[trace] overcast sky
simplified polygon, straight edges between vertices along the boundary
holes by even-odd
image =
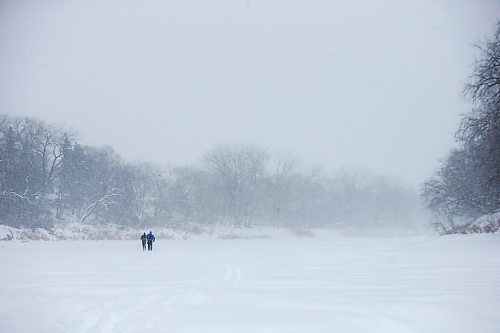
[[[108,143],[127,159],[176,164],[194,163],[212,146],[222,143],[254,143],[268,147],[270,151],[295,154],[307,165],[324,165],[327,169],[365,167],[379,173],[395,176],[414,185],[424,181],[438,166],[439,161],[454,144],[453,138],[460,116],[471,107],[462,97],[462,88],[472,68],[476,53],[473,44],[491,35],[500,16],[500,1],[488,0],[286,1],[227,0],[223,1],[185,0],[130,1],[126,0],[46,1],[0,0],[0,112],[18,116],[32,116],[78,130],[82,143],[100,146]]]

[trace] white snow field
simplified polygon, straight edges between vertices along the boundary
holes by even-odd
[[[221,240],[213,239],[157,240],[154,253],[143,252],[138,241],[120,241],[0,242],[0,332],[200,332],[234,333],[243,332],[427,332],[500,332],[500,235],[481,235],[416,238],[369,238],[335,237]]]

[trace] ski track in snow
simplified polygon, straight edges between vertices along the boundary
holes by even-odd
[[[463,236],[394,239],[334,237],[274,239],[219,240],[209,239],[182,241],[158,240],[154,252],[142,252],[139,241],[3,242],[0,247],[0,332],[104,332],[108,333],[133,332],[274,332],[500,332],[500,235],[467,235]]]

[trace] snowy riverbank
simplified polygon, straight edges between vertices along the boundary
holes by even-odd
[[[353,236],[360,235],[381,236],[434,234],[430,229],[424,226],[420,229],[400,228],[385,228],[359,230],[359,228],[328,229],[312,228],[286,228],[264,227],[241,228],[218,225],[205,226],[197,224],[185,224],[180,227],[157,227],[145,226],[141,228],[126,227],[113,224],[90,225],[73,222],[57,225],[49,229],[35,228],[36,229],[20,228],[0,225],[0,241],[12,240],[27,241],[38,240],[49,241],[72,240],[137,240],[143,232],[153,230],[158,239],[194,239],[205,238],[228,239],[249,239],[295,237],[302,238],[312,238],[327,235],[338,235]]]

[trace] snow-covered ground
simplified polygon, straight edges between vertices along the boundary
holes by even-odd
[[[245,332],[398,332],[500,332],[500,234],[473,235],[411,238],[362,238],[329,236],[305,238],[234,239],[158,240],[154,253],[143,252],[138,241],[120,241],[0,242],[0,332],[198,332],[236,333]]]

